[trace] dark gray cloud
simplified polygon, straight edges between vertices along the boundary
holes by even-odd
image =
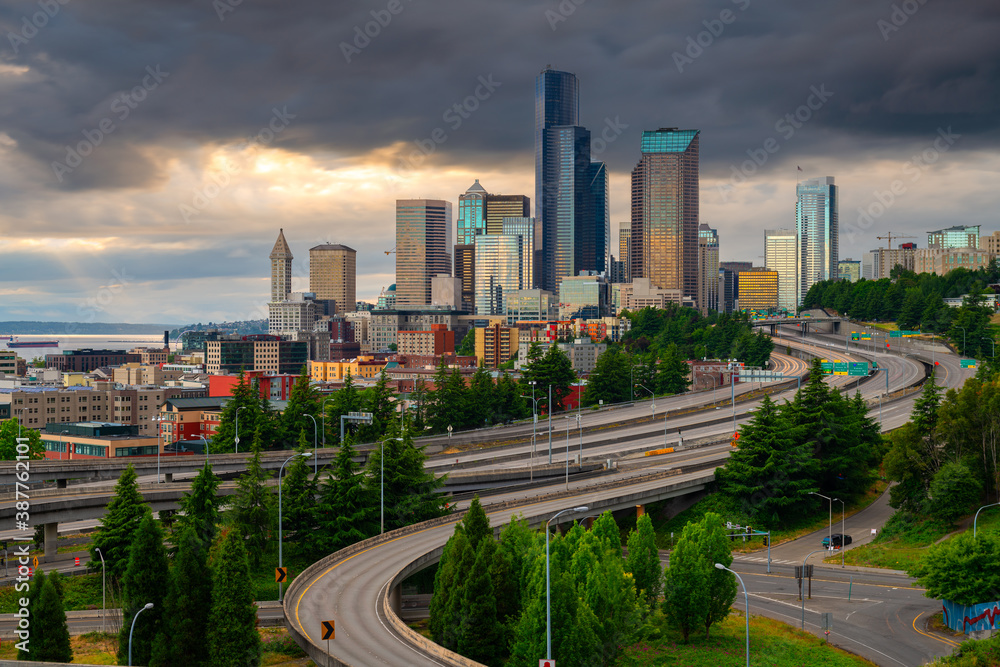
[[[878,160],[902,163],[948,126],[963,135],[947,158],[957,162],[965,151],[994,151],[1000,139],[1000,5],[979,0],[846,0],[834,6],[790,0],[714,0],[710,2],[561,0],[499,2],[484,0],[372,0],[366,3],[282,2],[65,0],[35,33],[23,27],[44,9],[38,1],[16,0],[0,5],[0,131],[17,143],[12,150],[0,143],[0,184],[0,230],[10,237],[31,233],[57,236],[132,235],[146,244],[194,234],[208,250],[225,247],[232,233],[245,235],[248,254],[268,249],[274,238],[265,220],[206,210],[196,228],[177,226],[176,204],[191,194],[171,191],[171,168],[202,147],[237,142],[266,128],[277,110],[295,117],[269,144],[303,155],[363,156],[400,142],[411,153],[439,127],[448,137],[419,168],[463,167],[532,172],[534,76],[546,65],[575,72],[581,80],[581,121],[596,133],[610,121],[628,126],[601,154],[616,175],[628,173],[638,157],[639,131],[663,126],[700,127],[703,182],[721,181],[773,136],[781,146],[744,186],[761,199],[776,198],[797,163],[815,171]],[[706,185],[702,205],[739,245],[760,236],[760,225],[774,226],[772,209],[712,209],[718,195]],[[180,252],[163,257],[201,275],[252,275],[249,262]],[[63,197],[133,197],[118,216],[60,204]],[[354,244],[370,253],[364,268],[373,273],[391,272],[392,260],[380,254],[385,241],[368,238]],[[500,83],[459,124],[452,108],[475,93],[483,79]],[[802,123],[780,125],[787,114],[795,115],[818,89],[832,92]],[[391,194],[386,192],[374,226],[391,231]],[[100,137],[100,143],[74,168],[70,152]],[[845,195],[842,212],[866,203],[864,192]],[[153,276],[170,272],[157,258],[142,264]],[[1,257],[0,281],[18,261]],[[314,216],[302,239],[322,233]],[[958,213],[969,219],[980,216],[978,209]],[[628,189],[612,180],[619,199]],[[454,199],[457,193],[423,193]]]

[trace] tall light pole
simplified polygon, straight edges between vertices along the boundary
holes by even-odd
[[[962,355],[965,355],[966,343],[966,328],[958,325],[954,325],[958,328],[962,329],[963,331],[963,340]]]
[[[991,357],[995,359],[995,340],[992,338],[987,338],[983,337],[982,340],[987,340],[991,342],[992,350]]]
[[[279,552],[279,569],[283,567],[282,532],[282,485],[281,485],[283,469],[285,465],[291,460],[298,457],[307,458],[313,455],[312,451],[301,453],[297,452],[285,460],[279,468],[278,484],[279,490],[279,510],[278,515],[279,523],[278,530]],[[282,583],[278,581],[278,601],[282,601]]]
[[[307,413],[303,416],[309,417],[313,421],[314,427],[314,452],[318,447],[318,439],[317,435],[318,427],[315,417]],[[314,476],[318,474],[318,454],[314,459]]]
[[[384,534],[384,447],[385,439],[383,439],[380,444],[380,527],[380,534]],[[403,437],[393,438],[397,441],[403,442]]]
[[[529,481],[533,481],[533,461],[536,455],[536,430],[538,414],[537,405],[538,400],[542,400],[534,398],[534,387],[537,382],[533,380],[528,383],[532,386],[532,395],[531,399],[533,404],[532,423],[533,427],[532,436],[532,453],[529,468]]]
[[[809,492],[809,495],[814,495],[825,499],[829,501],[829,530],[828,547],[833,548],[832,537],[832,500],[831,498],[815,492]]]
[[[66,444],[63,439],[63,435],[70,433],[64,430],[59,433],[60,451]],[[66,451],[67,455],[66,459],[69,460],[69,451],[67,446]],[[159,471],[158,473],[158,482],[159,480]],[[61,450],[60,452],[60,459],[61,457]],[[159,458],[159,452],[158,454],[158,460]]]
[[[106,580],[105,573],[106,575],[105,561],[102,553],[100,547],[95,547],[95,551],[99,554],[102,564],[102,633],[105,632],[106,622]]]
[[[565,487],[567,491],[568,489],[569,456],[570,444],[570,415],[565,415],[566,423],[566,445],[565,468]]]
[[[240,441],[238,425],[239,411],[250,406],[240,406],[236,409],[235,420],[235,432],[234,443],[235,453],[239,454],[238,453],[238,446]]]
[[[153,608],[154,604],[152,603],[147,603],[144,607],[136,612],[131,625],[129,636],[128,665],[132,666],[132,639],[135,623],[139,615],[144,611]]]
[[[834,497],[833,501],[840,502],[842,503],[842,533],[841,544],[842,564],[842,568],[846,567],[845,566],[845,552],[846,544],[844,543],[845,539],[844,536],[846,533],[845,527],[846,523],[845,518],[846,520],[845,504],[843,500]]]
[[[548,424],[549,428],[548,439],[549,443],[548,464],[552,465],[552,411],[553,413],[552,404],[552,386],[551,383],[548,387],[548,401],[547,405],[548,415]]]
[[[981,510],[991,506],[1000,505],[1000,503],[993,503],[984,506],[978,509],[974,517],[974,538],[975,540],[977,525],[978,515]]]
[[[582,429],[582,425],[581,416],[578,412],[576,419],[578,428],[579,438],[580,451],[579,468],[582,473],[583,448]]]
[[[549,526],[554,519],[567,512],[585,512],[589,510],[589,506],[578,506],[573,508],[569,508],[561,511],[552,516],[546,523],[546,659],[551,660],[551,610],[550,587],[550,568],[549,545]]]
[[[720,563],[715,563],[714,566],[718,569],[728,571],[735,575],[743,588],[745,599],[746,634],[746,665],[749,667],[750,663],[749,636],[749,607],[747,590],[745,584],[739,574]]]

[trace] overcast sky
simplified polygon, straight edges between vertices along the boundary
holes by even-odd
[[[610,168],[613,249],[617,250],[617,224],[629,217],[630,170],[638,159],[640,131],[664,126],[701,129],[701,221],[719,229],[722,260],[762,261],[764,228],[793,227],[795,179],[834,175],[840,188],[841,256],[858,258],[887,233],[913,235],[923,248],[928,230],[956,224],[981,224],[985,234],[999,229],[1000,4],[978,0],[844,0],[834,4],[796,1],[557,0],[538,2],[482,0],[369,0],[362,2],[232,0],[199,1],[6,0],[0,8],[0,319],[156,322],[215,321],[263,317],[269,293],[269,252],[281,226],[295,256],[295,290],[308,287],[307,248],[329,240],[358,250],[358,298],[373,300],[394,277],[394,200],[413,197],[456,199],[477,177],[489,192],[534,195],[533,79],[547,65],[579,75],[581,122],[602,140],[594,149]],[[859,207],[874,214],[859,222]]]

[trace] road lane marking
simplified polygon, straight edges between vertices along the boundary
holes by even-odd
[[[948,644],[954,647],[960,646],[960,643],[946,638],[936,636],[922,631],[917,628],[916,625],[917,620],[926,612],[922,612],[913,619],[912,626],[917,633],[940,642]]]

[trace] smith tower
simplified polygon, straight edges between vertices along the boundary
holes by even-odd
[[[292,279],[292,264],[293,256],[283,234],[283,229],[280,229],[278,237],[269,257],[271,262],[271,303],[285,301],[291,291]]]

